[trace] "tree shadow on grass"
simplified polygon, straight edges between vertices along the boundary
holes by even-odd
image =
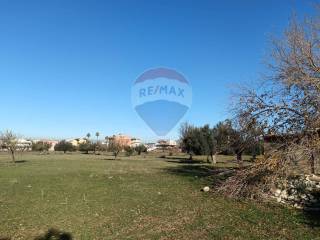
[[[305,223],[311,227],[314,228],[319,228],[320,226],[320,190],[315,190],[310,194],[312,194],[315,200],[315,201],[306,205],[304,211],[303,211]]]
[[[116,159],[113,157],[109,157],[111,158],[104,158],[100,160],[110,161],[114,161],[121,160],[121,158],[116,158]]]
[[[0,167],[1,165],[8,166],[12,166],[10,165],[14,166],[16,164],[22,164],[28,162],[27,160],[17,160],[14,162],[9,160],[7,161],[0,161]],[[0,239],[1,240],[1,237]]]
[[[5,237],[1,237],[0,235],[0,240],[11,240],[11,238]]]
[[[204,162],[200,160],[191,160],[183,158],[173,158],[175,157],[171,158],[167,157],[168,161],[167,159],[166,162],[174,163],[185,164],[200,164]]]
[[[172,174],[189,177],[195,177],[202,178],[211,177],[215,178],[220,177],[225,173],[229,172],[233,172],[234,168],[229,168],[214,166],[214,167],[202,164],[182,164],[179,166],[177,166],[165,168],[165,171],[171,174]]]
[[[55,229],[49,229],[44,235],[36,237],[34,240],[72,240],[72,235],[69,233],[65,232]]]
[[[20,163],[24,163],[28,161],[26,160],[16,160],[15,163],[19,164]]]
[[[307,210],[303,211],[303,213],[305,218],[304,223],[311,227],[312,228],[320,228],[320,211],[319,209],[317,210]]]

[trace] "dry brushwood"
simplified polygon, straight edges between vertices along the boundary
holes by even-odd
[[[262,197],[269,192],[276,180],[281,178],[285,176],[286,171],[284,170],[287,163],[287,159],[279,155],[284,155],[280,152],[275,152],[270,157],[262,159],[250,166],[246,168],[238,170],[234,175],[230,177],[218,187],[218,192],[230,197],[235,198],[252,198],[257,199]]]
[[[315,157],[319,154],[320,144],[319,134],[317,130],[314,134],[306,133],[301,135],[291,136],[285,138],[281,138],[281,143],[279,143],[267,154],[252,165],[247,168],[237,171],[236,174],[230,177],[223,183],[219,186],[218,191],[230,197],[237,198],[261,198],[270,193],[270,190],[278,184],[286,180],[290,176],[297,174],[302,174],[315,171],[316,166]],[[304,166],[311,166],[311,171]],[[309,161],[313,161],[312,165]]]

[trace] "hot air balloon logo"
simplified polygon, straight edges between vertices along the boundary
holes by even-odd
[[[146,71],[137,78],[132,88],[132,103],[134,108],[138,114],[153,131],[153,132],[159,136],[165,136],[170,132],[190,108],[192,100],[192,90],[190,85],[186,78],[180,73],[175,70],[167,68],[155,68]]]

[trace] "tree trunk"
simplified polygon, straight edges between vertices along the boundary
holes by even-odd
[[[243,152],[240,152],[236,153],[237,162],[238,162],[240,168],[244,167],[243,166],[242,153]]]
[[[217,153],[213,154],[215,155],[211,155],[212,159],[212,164],[214,164],[214,166],[217,162]]]
[[[15,154],[13,150],[10,150],[13,163],[15,163]]]
[[[315,159],[314,154],[312,151],[311,156],[309,162],[310,162],[310,166],[311,174],[315,174]]]

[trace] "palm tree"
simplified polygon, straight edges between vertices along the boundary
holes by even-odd
[[[96,132],[95,136],[97,137],[97,142],[98,142],[100,134],[99,132]]]
[[[95,145],[94,152],[96,154],[97,149],[99,142],[98,142],[100,134],[99,132],[96,132],[95,136],[97,137],[97,141]]]
[[[86,136],[87,138],[88,141],[91,136],[90,132],[89,134],[88,132]]]

